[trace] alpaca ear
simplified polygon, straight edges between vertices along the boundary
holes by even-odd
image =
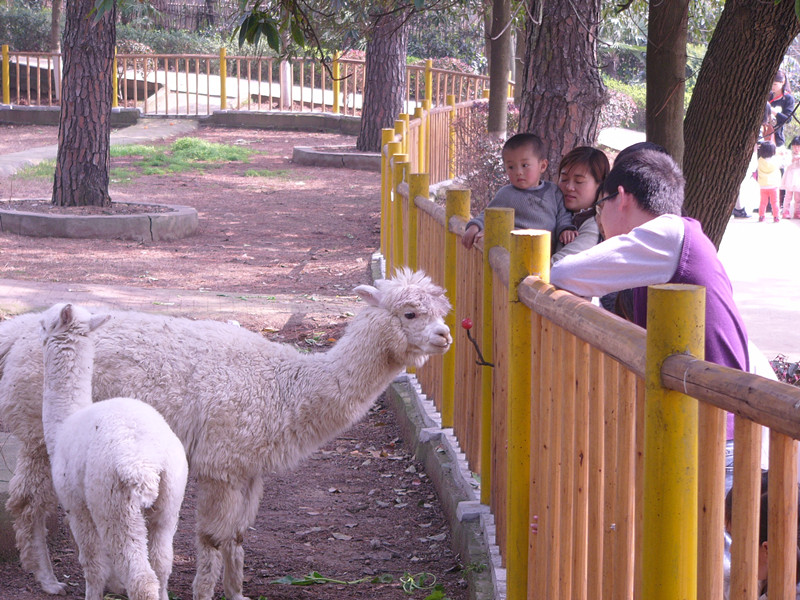
[[[368,304],[372,306],[379,306],[380,302],[380,293],[378,289],[372,286],[366,285],[360,285],[355,288],[354,291],[358,296]]]
[[[59,325],[65,326],[72,322],[73,318],[73,309],[71,304],[65,304],[62,308],[59,315]]]
[[[89,332],[93,331],[108,321],[112,317],[108,314],[102,314],[100,315],[94,315],[90,318],[89,323]]]

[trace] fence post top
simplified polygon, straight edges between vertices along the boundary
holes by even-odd
[[[551,234],[550,230],[532,229],[518,229],[510,232],[512,236],[524,236],[533,237],[550,236]],[[492,209],[495,210],[514,210],[512,209]]]

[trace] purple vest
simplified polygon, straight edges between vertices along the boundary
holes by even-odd
[[[699,222],[684,216],[684,240],[677,269],[668,283],[676,283],[702,285],[706,288],[706,309],[705,360],[713,363],[746,371],[750,370],[747,337],[745,326],[733,300],[732,285],[717,255],[717,250],[703,231]],[[642,327],[646,327],[647,301],[647,287],[633,289],[634,322]],[[728,440],[733,438],[733,416],[728,414]]]

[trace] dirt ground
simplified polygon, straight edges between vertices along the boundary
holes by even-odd
[[[290,160],[293,146],[353,144],[355,139],[339,135],[200,128],[194,136],[211,141],[244,146],[254,151],[248,163],[230,163],[169,175],[137,175],[111,184],[110,193],[114,201],[167,203],[194,206],[200,214],[200,230],[195,236],[174,242],[146,244],[111,240],[34,239],[0,233],[0,279],[94,283],[142,288],[206,289],[247,294],[291,293],[304,298],[324,295],[353,298],[352,287],[369,281],[369,258],[379,244],[379,173],[296,166]],[[464,567],[450,549],[450,535],[432,485],[401,439],[394,415],[381,398],[365,420],[316,453],[292,473],[266,476],[264,499],[255,525],[245,541],[245,595],[279,600],[360,598],[385,599],[444,597],[459,600],[468,598]],[[175,598],[189,600],[194,572],[193,493],[190,483],[175,540],[175,564],[169,587]],[[313,336],[319,351],[341,335],[342,325],[323,314],[310,313],[289,329],[264,331],[263,323],[243,315],[240,323],[269,337],[298,344]],[[83,578],[69,533],[61,519],[49,542],[57,575],[69,583],[71,598],[83,597]],[[37,600],[48,598],[16,562],[0,564],[0,599]],[[55,143],[58,130],[48,127],[21,128],[0,125],[0,154]],[[51,192],[50,178],[0,178],[0,198],[47,198]],[[431,574],[442,587],[443,596],[418,588],[402,589],[402,575]],[[272,582],[286,576],[301,578],[314,571],[341,582],[299,586]],[[112,159],[112,165],[137,172],[136,159]],[[369,581],[385,573],[391,577]],[[245,176],[252,169],[260,175]]]

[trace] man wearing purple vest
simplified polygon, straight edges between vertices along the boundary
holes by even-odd
[[[603,196],[595,203],[599,224],[607,240],[583,252],[566,257],[551,267],[551,284],[582,296],[598,296],[633,287],[633,321],[642,327],[646,326],[647,285],[679,283],[702,285],[706,288],[706,315],[705,360],[745,371],[749,371],[748,342],[745,327],[733,299],[731,283],[717,255],[717,251],[696,220],[680,216],[684,197],[684,179],[679,167],[667,154],[651,150],[642,150],[628,154],[617,161],[603,184]],[[728,440],[733,438],[733,418],[728,416]]]

